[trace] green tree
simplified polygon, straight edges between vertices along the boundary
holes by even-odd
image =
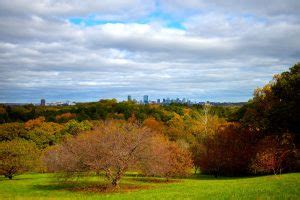
[[[299,145],[300,121],[300,63],[299,63],[290,68],[290,70],[279,75],[275,75],[273,79],[270,83],[261,88],[255,90],[253,99],[246,105],[241,108],[236,116],[240,116],[240,121],[245,125],[251,127],[260,131],[267,135],[281,135],[287,133],[292,133],[296,135],[296,140]]]
[[[22,123],[12,122],[14,123],[10,123],[0,124],[0,141],[7,141],[12,140],[18,138],[26,138],[27,136],[27,132],[24,127],[24,124]]]
[[[86,121],[79,122],[75,120],[72,120],[68,121],[65,125],[65,130],[68,134],[75,135],[76,135],[81,132],[91,130],[92,126],[92,125],[89,121],[85,120]]]

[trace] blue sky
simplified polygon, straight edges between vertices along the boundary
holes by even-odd
[[[48,102],[68,100],[75,101],[96,101],[103,98],[116,98],[120,100],[126,99],[128,94],[137,99],[141,99],[144,94],[148,94],[150,99],[183,97],[198,101],[247,101],[252,95],[254,89],[262,86],[271,80],[273,75],[286,70],[292,65],[300,61],[300,16],[299,12],[300,4],[299,0],[273,0],[271,5],[267,0],[238,1],[234,0],[213,0],[209,1],[199,0],[155,0],[103,0],[99,1],[91,0],[80,1],[74,0],[33,0],[29,5],[27,0],[0,1],[0,102],[37,102],[44,97]]]

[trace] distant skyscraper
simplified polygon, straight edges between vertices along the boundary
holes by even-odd
[[[160,99],[157,99],[157,103],[160,104]]]
[[[167,104],[170,104],[171,102],[170,98],[167,98],[166,101]]]
[[[132,99],[131,95],[128,95],[127,101],[132,101]]]
[[[149,103],[149,99],[148,95],[145,95],[144,94],[143,99],[144,104],[148,104]]]
[[[46,104],[46,100],[45,99],[41,99],[41,103],[40,104],[41,106],[45,106]]]

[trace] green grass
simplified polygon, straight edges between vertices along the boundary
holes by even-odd
[[[98,183],[99,178],[95,177],[81,179],[77,182],[63,183],[58,183],[52,174],[28,174],[15,177],[15,180],[7,180],[0,177],[0,199],[158,199],[234,199],[300,199],[300,173],[292,173],[283,175],[271,176],[252,177],[232,178],[214,178],[210,176],[200,175],[192,177],[188,179],[177,179],[180,181],[166,184],[164,183],[151,182],[149,178],[145,178],[137,177],[133,174],[129,174],[120,182],[125,185],[137,185],[143,187],[143,189],[131,191],[114,193],[107,193],[75,191],[71,189],[85,187],[92,184]]]

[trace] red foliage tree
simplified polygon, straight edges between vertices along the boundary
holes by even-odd
[[[203,146],[198,146],[201,150],[199,162],[200,167],[202,172],[215,175],[215,176],[222,175],[236,176],[237,175],[247,174],[249,172],[248,167],[254,154],[254,148],[256,141],[256,132],[248,129],[243,128],[238,124],[228,124],[220,127],[216,134],[212,137],[208,138],[203,142]]]
[[[261,174],[272,173],[277,174],[286,171],[291,171],[295,168],[296,164],[296,148],[293,142],[293,138],[290,134],[286,134],[282,136],[268,136],[261,140],[258,144],[256,148],[256,154],[255,158],[252,163],[251,168],[254,173],[263,173]]]

